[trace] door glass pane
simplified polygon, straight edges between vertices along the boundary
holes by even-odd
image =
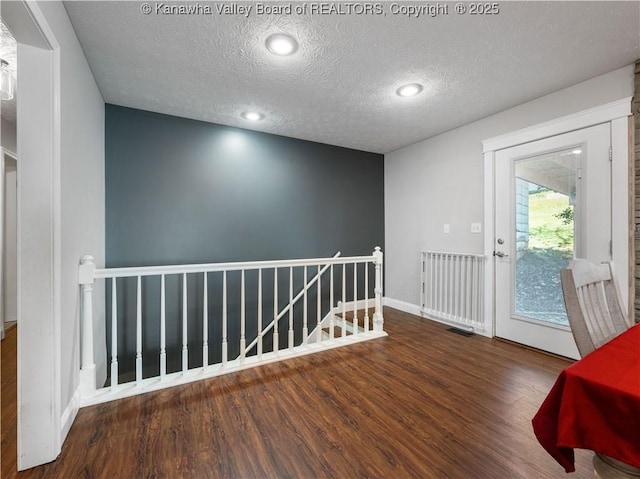
[[[578,169],[582,151],[579,146],[565,150],[521,160],[515,161],[516,243],[515,280],[515,314],[520,317],[534,319],[568,326],[568,322],[561,289],[560,272],[574,257],[575,247],[575,236],[574,213],[576,204]]]

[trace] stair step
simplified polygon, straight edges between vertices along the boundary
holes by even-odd
[[[357,312],[357,322],[360,328],[364,328],[364,309],[359,309]],[[375,308],[368,308],[369,323],[369,327],[371,330],[372,324],[373,316],[375,312]],[[353,321],[354,314],[353,310],[348,310],[345,312],[345,316],[348,322],[352,323]],[[342,311],[338,310],[335,315],[336,321],[342,321]]]
[[[334,338],[339,338],[343,336],[342,328],[341,324],[336,323],[334,326]],[[354,334],[352,324],[348,323],[345,329],[345,336],[349,336]],[[331,328],[327,327],[322,329],[323,333],[323,339],[328,338],[330,334],[330,329]],[[358,327],[358,333],[363,333],[365,332],[363,327]]]
[[[333,319],[334,325],[334,338],[342,338],[342,327],[345,327],[345,336],[350,336],[354,333],[353,322],[354,313],[353,309],[345,311],[346,325],[344,324],[342,312],[343,311],[334,309]],[[357,333],[365,333],[364,309],[360,309],[356,312],[357,316]],[[324,318],[322,332],[322,340],[330,339],[329,330],[329,320],[328,316]],[[368,314],[369,318],[368,323],[368,331],[373,331],[373,315],[376,309],[372,308],[368,308]],[[310,332],[310,343],[316,342],[314,330]]]

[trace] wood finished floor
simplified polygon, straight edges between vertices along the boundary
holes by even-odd
[[[132,398],[80,410],[57,462],[17,474],[6,468],[8,452],[15,449],[5,448],[3,428],[2,478],[107,478],[111,479],[148,478],[468,478],[592,478],[591,453],[577,450],[577,472],[568,476],[538,444],[529,423],[559,372],[570,363],[507,343],[478,336],[464,337],[446,331],[444,326],[385,307],[385,326],[389,337]],[[7,352],[3,343],[2,360],[3,409],[10,394],[5,389]]]
[[[0,399],[0,469],[2,478],[12,478],[12,471],[17,471],[17,376],[16,372],[17,342],[17,327],[5,330],[5,340],[0,341],[0,372],[1,376]]]

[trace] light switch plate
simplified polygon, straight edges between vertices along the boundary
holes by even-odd
[[[448,234],[450,233],[450,225],[448,224],[444,224],[443,229],[443,233]]]
[[[481,223],[471,223],[471,233],[480,233],[482,232],[482,228]]]

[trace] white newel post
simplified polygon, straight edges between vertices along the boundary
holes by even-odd
[[[373,253],[375,260],[375,283],[374,287],[375,299],[375,310],[373,318],[373,327],[375,332],[383,332],[382,294],[383,292],[382,285],[382,274],[383,254],[380,247],[378,245]]]
[[[94,257],[87,255],[81,258],[80,262],[78,279],[81,289],[81,317],[82,337],[81,350],[82,354],[81,359],[81,368],[79,380],[79,388],[82,395],[91,395],[96,389],[96,373],[93,349],[94,338],[93,333],[93,313],[92,298],[95,268]]]

